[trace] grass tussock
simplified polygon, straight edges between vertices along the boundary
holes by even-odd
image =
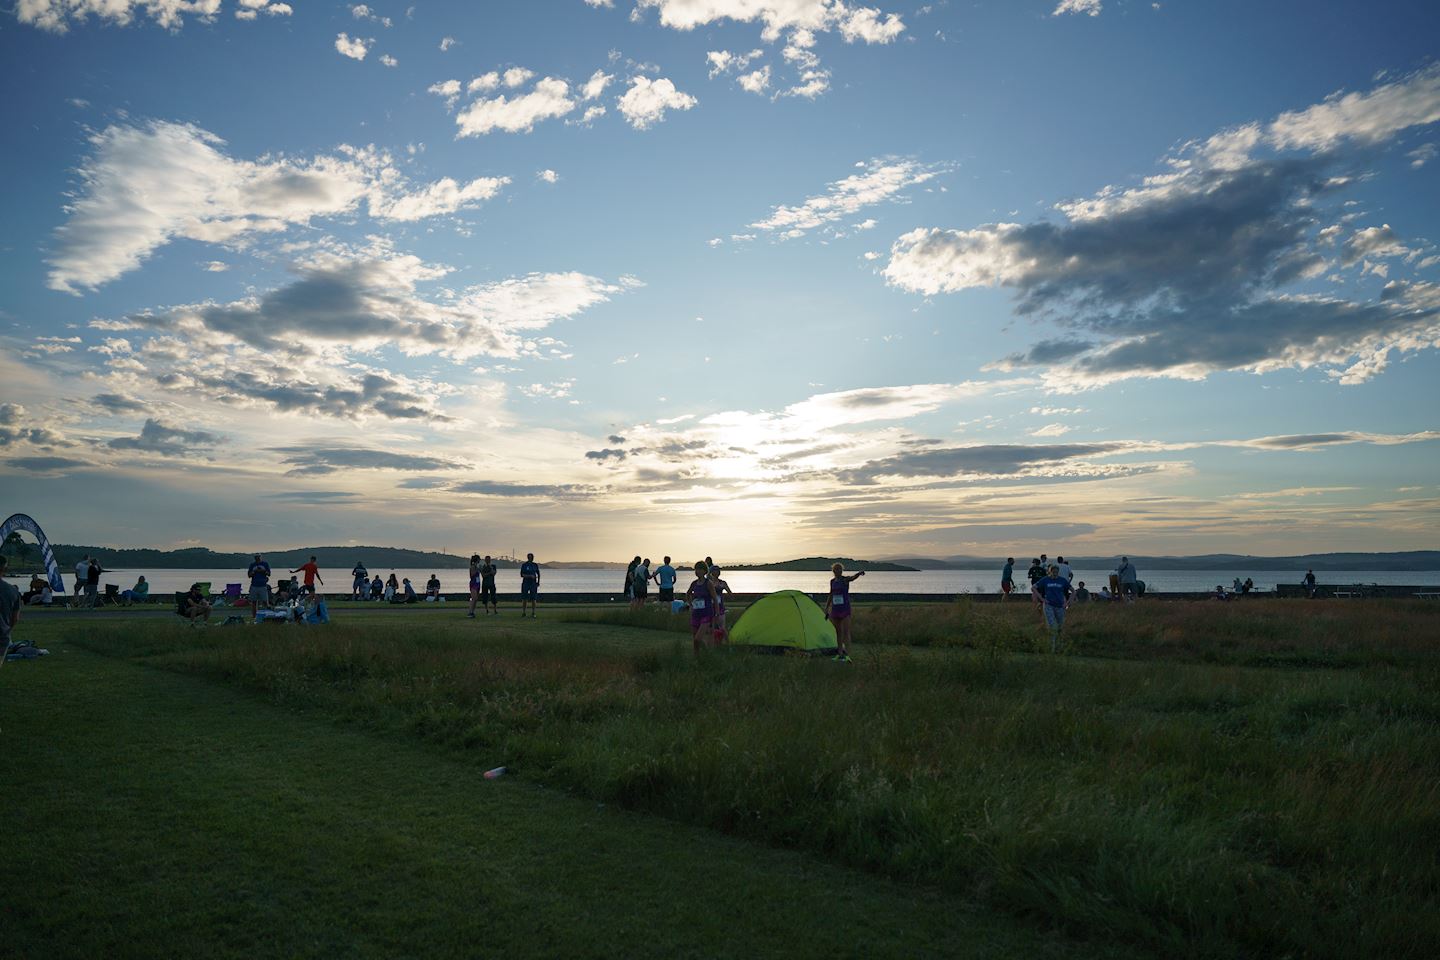
[[[1071,645],[1101,658],[1009,655],[1033,647],[1039,634],[1027,604],[961,604],[945,607],[860,607],[856,620],[857,663],[720,654],[694,659],[680,629],[672,639],[604,623],[676,630],[664,614],[586,614],[586,623],[535,623],[478,634],[444,625],[344,624],[325,630],[187,630],[116,624],[99,628],[86,645],[233,682],[293,705],[423,737],[586,796],[764,841],[799,847],[892,876],[934,884],[1084,935],[1126,940],[1184,956],[1422,957],[1440,938],[1440,656],[1416,639],[1425,611],[1398,606],[1145,604],[1130,608],[1084,608],[1071,615]],[[1304,663],[1349,669],[1275,669]]]

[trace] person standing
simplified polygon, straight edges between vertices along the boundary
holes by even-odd
[[[1316,578],[1312,569],[1308,569],[1302,581],[1307,593],[1308,597],[1313,600],[1316,596]]]
[[[848,652],[849,643],[851,638],[851,615],[852,611],[849,592],[850,584],[866,573],[862,570],[852,575],[845,575],[843,565],[837,562],[832,565],[832,577],[825,607],[825,616],[835,627],[837,638],[837,653],[832,659],[841,662],[851,662]]]
[[[532,619],[538,618],[537,606],[538,602],[538,591],[540,580],[540,567],[534,560],[534,553],[527,553],[527,560],[520,565],[522,618],[524,618],[526,603],[530,606]]]
[[[472,554],[468,566],[469,577],[468,581],[469,595],[469,606],[466,618],[475,619],[475,610],[479,597],[481,583],[480,576],[480,558],[478,554]]]
[[[1003,601],[1010,595],[1014,587],[1013,575],[1014,557],[1008,557],[1003,567],[1000,587]]]
[[[289,572],[293,574],[303,572],[304,576],[303,586],[306,593],[314,593],[317,580],[322,587],[324,579],[319,576],[317,561],[315,556],[311,556],[308,562]]]
[[[654,578],[658,586],[658,599],[665,609],[669,610],[674,599],[674,586],[677,580],[677,572],[671,564],[670,556],[664,556],[662,565],[655,572]]]
[[[720,577],[721,569],[717,566],[710,566],[708,576],[713,587],[714,605],[714,618],[712,622],[712,635],[715,646],[723,645],[728,639],[726,620],[725,594],[733,592],[729,587],[727,582]]]
[[[256,553],[247,571],[250,582],[249,596],[252,606],[252,610],[258,623],[260,609],[269,604],[269,581],[271,574],[271,567],[263,558],[261,554]]]
[[[1119,580],[1121,597],[1127,602],[1132,602],[1138,598],[1138,574],[1134,565],[1129,561],[1128,557],[1122,557],[1116,572]]]
[[[1051,632],[1051,653],[1058,653],[1059,639],[1071,593],[1071,586],[1069,581],[1060,576],[1058,565],[1050,565],[1048,575],[1036,583],[1036,590],[1042,595],[1045,621]]]
[[[632,576],[632,591],[631,610],[642,609],[646,602],[648,593],[648,586],[651,576],[649,568],[650,561],[646,559],[635,566]]]
[[[687,590],[685,599],[691,610],[690,624],[692,631],[692,645],[696,655],[713,640],[714,607],[715,603],[714,587],[708,576],[709,566],[701,561],[694,566],[695,579]]]
[[[1041,563],[1039,558],[1032,558],[1031,564],[1027,572],[1027,577],[1029,581],[1031,598],[1037,608],[1041,605],[1042,601],[1041,597],[1037,591],[1036,586],[1039,580],[1044,578],[1045,574],[1045,570]]]
[[[20,609],[22,605],[19,588],[4,579],[9,559],[0,554],[0,666],[2,666],[20,616]]]
[[[1074,576],[1071,566],[1065,560],[1063,556],[1057,556],[1056,561],[1060,576],[1069,582],[1073,582]]]
[[[352,586],[353,600],[365,600],[369,587],[369,573],[362,561],[358,561],[352,572],[353,581]]]
[[[634,590],[633,592],[635,568],[640,564],[642,558],[637,554],[627,566],[625,577],[624,590],[624,594],[633,609]]]
[[[90,562],[90,558],[87,553],[75,564],[75,586],[70,606],[78,607],[82,604],[85,593],[85,586],[88,580]]]
[[[104,571],[97,557],[91,559],[88,570],[85,589],[86,593],[85,601],[87,606],[97,609],[100,604],[99,595],[99,583],[101,575]]]
[[[498,607],[496,587],[496,581],[497,567],[488,554],[484,559],[480,569],[481,579],[481,604],[486,610],[487,614],[498,615]]]

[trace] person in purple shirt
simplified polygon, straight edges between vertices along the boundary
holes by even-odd
[[[1035,583],[1034,592],[1042,598],[1045,621],[1051,632],[1051,653],[1058,652],[1059,638],[1071,594],[1070,581],[1060,576],[1058,565],[1051,564],[1045,577]]]
[[[837,562],[832,565],[832,578],[825,607],[825,617],[835,625],[837,640],[837,653],[833,659],[842,662],[852,662],[847,652],[851,636],[851,615],[852,611],[849,593],[850,583],[865,575],[863,570],[847,577],[843,572],[843,565]]]
[[[714,613],[716,602],[715,588],[708,576],[708,566],[702,561],[694,566],[695,579],[686,591],[686,601],[691,611],[690,623],[692,630],[693,651],[698,655],[701,651],[713,638]]]

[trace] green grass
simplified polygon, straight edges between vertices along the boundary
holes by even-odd
[[[1105,957],[1112,945],[1076,943],[924,888],[885,882],[798,853],[767,848],[551,791],[519,778],[481,779],[495,755],[485,751],[459,753],[333,721],[315,711],[291,712],[204,680],[97,655],[63,639],[53,624],[40,637],[54,651],[50,659],[0,668],[0,782],[6,786],[6,824],[0,844],[0,958],[253,957],[836,957]]]
[[[857,663],[722,654],[695,659],[665,615],[566,611],[577,623],[353,615],[328,630],[240,629],[190,631],[162,622],[88,620],[85,647],[258,691],[278,704],[427,742],[458,758],[504,758],[526,781],[733,836],[801,850],[893,880],[939,889],[956,903],[982,903],[1049,929],[1109,945],[1124,943],[1174,956],[1426,957],[1440,938],[1440,661],[1429,610],[1419,603],[1348,605],[1261,601],[1241,604],[1150,604],[1080,608],[1071,614],[1068,657],[1031,654],[1043,636],[1027,603],[859,607],[855,626]]]

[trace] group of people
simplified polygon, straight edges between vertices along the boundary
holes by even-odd
[[[393,571],[384,579],[377,573],[372,579],[363,562],[358,562],[352,571],[352,600],[361,601],[365,600],[389,603],[415,603],[421,599],[409,578],[398,578]],[[425,599],[439,599],[440,581],[433,573],[426,585]]]
[[[649,591],[649,584],[653,581],[657,588],[657,601],[663,605],[670,606],[674,600],[674,588],[679,576],[669,556],[665,556],[661,565],[652,572],[650,559],[637,555],[630,562],[626,571],[624,590],[632,609],[639,609],[646,604]]]
[[[1127,557],[1122,557],[1111,579],[1117,590],[1105,585],[1098,594],[1091,592],[1081,580],[1075,586],[1073,569],[1063,556],[1057,556],[1052,563],[1044,553],[1033,559],[1027,572],[1032,602],[1042,611],[1045,624],[1050,633],[1052,653],[1057,651],[1066,612],[1072,603],[1099,600],[1132,602],[1138,598],[1142,589],[1135,566]],[[1014,570],[1015,559],[1011,557],[1005,561],[1001,578],[1001,600],[1007,599],[1015,589]]]
[[[477,604],[481,605],[487,615],[500,616],[495,578],[499,567],[489,554],[482,558],[476,553],[469,560],[469,590],[470,600],[466,618],[474,619]],[[541,576],[541,567],[535,560],[533,553],[528,553],[526,560],[519,565],[521,609],[520,617],[538,618],[537,606]]]

